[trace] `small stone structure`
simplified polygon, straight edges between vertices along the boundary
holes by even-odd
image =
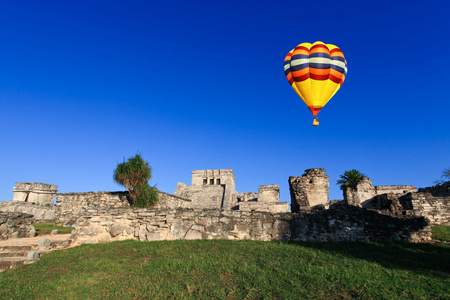
[[[389,195],[397,197],[397,198],[408,193],[417,191],[416,186],[408,185],[400,185],[378,186],[374,186],[371,181],[368,177],[364,177],[356,186],[356,188],[344,188],[344,201],[349,205],[361,207],[372,208],[377,208],[374,204],[384,200],[380,198],[387,198],[387,196],[380,196],[383,195]]]
[[[187,186],[186,184],[179,182],[173,195],[192,200],[191,204],[191,208],[218,208],[231,209],[231,207],[235,206],[237,201],[237,193],[235,189],[235,177],[233,171],[230,169],[221,169],[217,170],[196,170],[192,171],[192,186]]]
[[[183,183],[178,182],[174,195],[187,199],[192,199],[191,203],[185,208],[210,209],[228,209],[253,211],[255,210],[273,212],[289,212],[289,203],[279,203],[279,189],[278,185],[263,185],[259,187],[259,193],[244,193],[238,194],[235,188],[235,177],[232,169],[219,169],[217,170],[196,170],[192,171],[192,185],[188,186]]]
[[[263,185],[259,186],[259,193],[242,193],[238,195],[238,206],[235,208],[242,211],[259,211],[275,213],[283,213],[289,211],[289,202],[279,202],[279,197],[280,193],[278,184],[271,185]]]
[[[13,190],[14,194],[13,201],[34,203],[40,205],[53,205],[57,191],[58,186],[50,184],[40,183],[16,182],[16,185]]]
[[[329,176],[325,174],[325,170],[322,168],[314,168],[310,169],[307,169],[303,175],[299,177],[289,176],[289,185],[291,197],[291,208],[292,212],[310,211],[314,206],[321,205],[328,207],[329,203]]]

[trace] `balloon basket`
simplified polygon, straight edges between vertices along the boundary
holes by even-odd
[[[317,118],[314,118],[313,122],[313,126],[319,126],[319,122]]]

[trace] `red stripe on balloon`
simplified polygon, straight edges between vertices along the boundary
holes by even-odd
[[[294,76],[293,78],[295,82],[301,82],[309,78],[310,78],[310,74],[308,73],[305,74],[301,76],[297,77]]]
[[[328,73],[327,75],[322,75],[310,74],[310,78],[316,80],[327,80],[329,77]]]
[[[329,79],[335,83],[338,84],[341,82],[341,79],[334,76],[335,75],[330,74]]]

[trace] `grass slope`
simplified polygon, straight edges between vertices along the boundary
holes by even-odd
[[[432,237],[437,240],[450,242],[450,226],[433,226],[431,227],[432,231]]]
[[[186,241],[187,240],[148,242],[127,241],[83,246],[53,252],[44,256],[36,263],[0,273],[0,299],[220,299],[372,299],[449,299],[450,291],[450,247],[445,245],[393,243],[302,243],[208,240]]]
[[[37,235],[39,235],[50,234],[52,230],[57,229],[61,235],[62,234],[71,233],[74,229],[73,227],[69,227],[55,226],[54,227],[52,223],[33,223],[32,225],[35,227]]]

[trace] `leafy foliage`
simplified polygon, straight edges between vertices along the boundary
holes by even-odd
[[[357,184],[364,178],[367,177],[359,171],[355,169],[351,169],[344,172],[344,174],[340,175],[338,181],[337,179],[337,184],[340,185],[340,189],[343,190],[346,188],[356,188]]]
[[[152,170],[148,162],[144,161],[139,153],[134,157],[132,157],[122,163],[119,163],[114,171],[113,178],[119,184],[124,186],[128,190],[133,202],[133,207],[148,207],[158,201],[158,194],[156,188],[149,186],[148,182],[152,177],[151,171]]]

